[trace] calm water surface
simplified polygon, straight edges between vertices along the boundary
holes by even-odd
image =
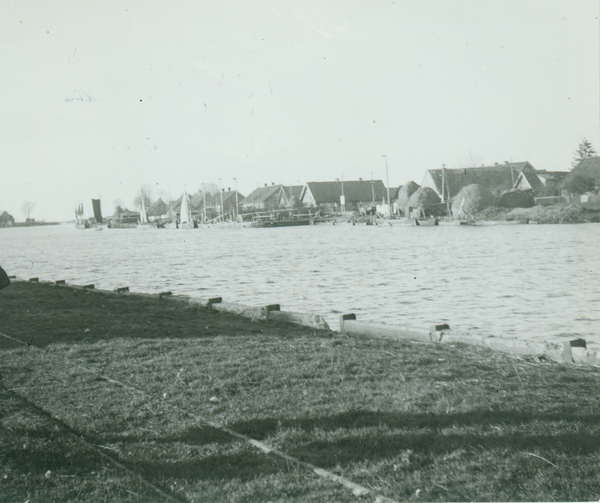
[[[258,305],[280,303],[283,309],[322,314],[336,328],[338,313],[355,312],[360,320],[428,326],[435,322],[447,321],[453,329],[495,335],[515,335],[520,337],[573,336],[588,337],[600,334],[600,226],[596,224],[574,225],[527,225],[480,227],[413,227],[315,226],[268,229],[225,228],[139,231],[135,229],[78,230],[70,225],[27,228],[0,229],[0,264],[9,274],[51,280],[63,279],[72,284],[94,283],[98,289],[129,286],[131,291],[148,292],[170,291],[203,298],[221,296],[227,301]]]

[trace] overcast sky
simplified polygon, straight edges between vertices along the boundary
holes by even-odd
[[[386,182],[384,154],[388,155],[390,186],[422,181],[426,169],[529,160],[536,169],[569,170],[573,153],[584,136],[599,150],[599,72],[598,5],[597,0],[460,0],[223,1],[133,0],[73,1],[5,0],[0,3],[0,51],[3,73],[0,83],[0,146],[2,173],[0,208],[23,221],[22,202],[36,202],[32,216],[40,220],[70,220],[79,201],[91,217],[91,197],[102,197],[103,213],[112,213],[113,201],[120,199],[130,208],[141,185],[153,185],[155,196],[178,197],[185,188],[194,193],[205,181],[237,188],[244,194],[265,183],[300,184],[309,181],[376,177]]]

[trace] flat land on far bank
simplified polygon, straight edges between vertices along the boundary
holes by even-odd
[[[594,369],[521,359],[484,349],[458,345],[454,347],[385,340],[352,338],[341,334],[276,323],[253,323],[243,318],[154,298],[110,295],[49,285],[16,282],[0,293],[0,331],[26,344],[0,336],[0,501],[215,501],[373,501],[373,496],[358,497],[337,483],[325,480],[295,464],[264,453],[243,440],[208,425],[204,418],[338,475],[397,501],[579,501],[600,499],[600,371]]]

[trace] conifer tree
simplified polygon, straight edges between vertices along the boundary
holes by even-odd
[[[574,155],[572,165],[573,169],[583,159],[595,156],[597,153],[590,142],[584,137],[579,145],[578,149],[574,152],[575,156]]]

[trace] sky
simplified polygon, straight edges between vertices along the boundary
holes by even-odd
[[[310,181],[381,179],[387,184],[386,159],[391,187],[422,180],[426,170],[528,160],[537,169],[570,170],[573,153],[584,136],[600,151],[598,0],[362,0],[256,1],[59,0],[5,0],[0,3],[0,58],[4,70],[0,85],[0,212],[6,211],[22,222],[24,201],[36,203],[31,215],[38,220],[57,221],[73,220],[76,205],[83,202],[87,217],[91,215],[91,198],[101,198],[104,215],[112,213],[116,201],[132,209],[141,186],[151,186],[155,197],[178,198],[184,190],[193,193],[206,183],[235,188],[246,195],[259,184],[301,184]]]

